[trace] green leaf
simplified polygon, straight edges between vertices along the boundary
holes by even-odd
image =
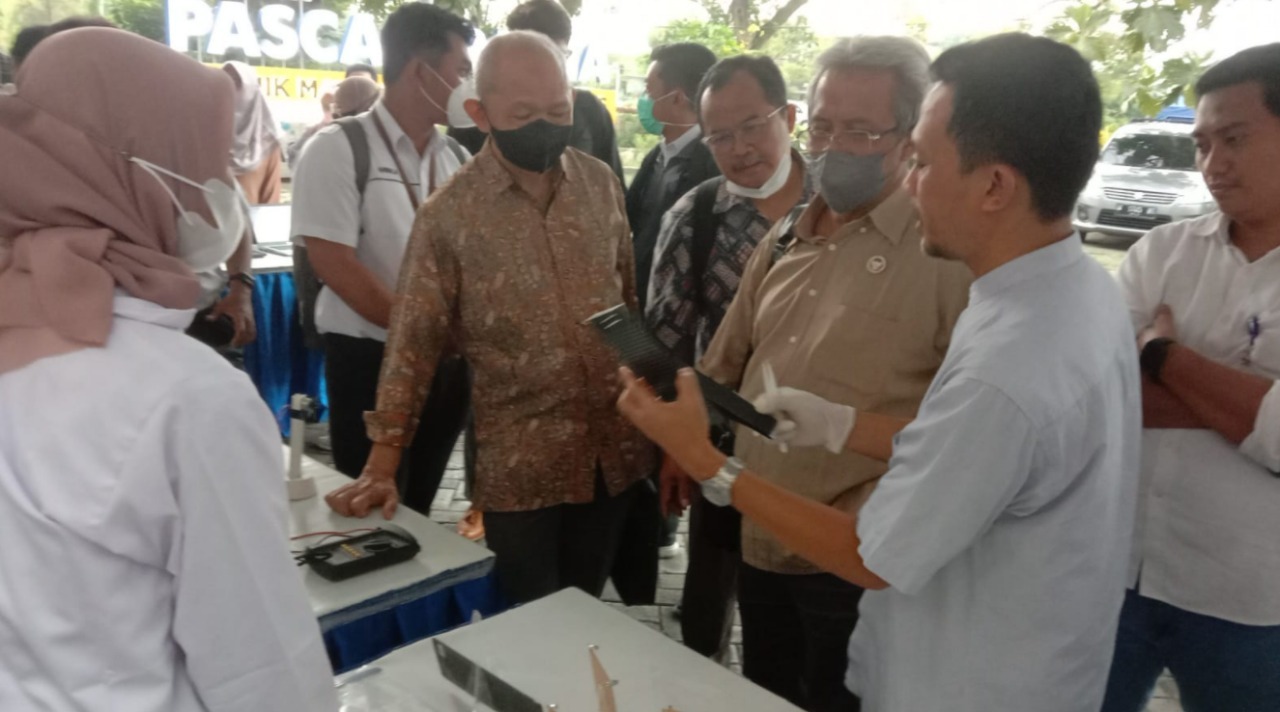
[[[1181,39],[1185,32],[1182,23],[1182,14],[1171,8],[1164,6],[1136,7],[1131,25],[1137,32],[1141,34],[1147,45],[1157,52],[1162,52],[1166,50],[1170,41]]]

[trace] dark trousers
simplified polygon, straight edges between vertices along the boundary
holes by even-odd
[[[486,543],[496,556],[495,567],[500,588],[510,604],[530,602],[565,588],[576,587],[596,597],[600,597],[611,569],[630,504],[642,482],[611,498],[601,476],[597,472],[594,501],[583,504],[568,504],[521,512],[485,512]]]
[[[856,712],[861,708],[858,699],[843,685],[848,663],[847,646],[857,620],[862,589],[830,574],[786,575],[761,570],[743,563],[739,575],[739,601],[743,633],[743,672],[747,678],[809,712]]]
[[[1280,709],[1280,626],[1247,626],[1187,611],[1129,590],[1123,605],[1103,712],[1140,712],[1146,708],[1160,674],[1168,667],[1176,681],[1182,708],[1188,712],[1275,712]]]
[[[397,476],[397,482],[403,504],[421,513],[428,514],[459,435],[467,423],[470,406],[470,375],[465,361],[452,355],[441,359],[412,444],[405,450]],[[385,344],[376,340],[326,334],[324,338],[332,452],[336,469],[352,478],[360,476],[373,446],[366,433],[364,413],[375,409],[378,381]]]
[[[734,606],[741,556],[737,544],[738,532],[729,530],[741,527],[741,519],[732,508],[720,508],[705,501],[696,491],[690,509],[688,540],[688,567],[681,602],[681,625],[683,641],[686,646],[703,655],[724,662],[728,650],[733,621]]]

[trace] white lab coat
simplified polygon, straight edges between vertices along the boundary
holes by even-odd
[[[62,712],[313,712],[338,709],[331,675],[317,624],[288,551],[281,450],[274,422],[250,382],[211,350],[181,333],[193,316],[119,294],[108,346],[43,359],[0,377],[0,669],[0,710]]]

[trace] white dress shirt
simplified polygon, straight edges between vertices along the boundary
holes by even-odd
[[[1141,505],[1130,582],[1141,594],[1189,611],[1248,625],[1280,625],[1280,477],[1280,390],[1274,383],[1265,397],[1251,434],[1238,448],[1213,430],[1144,430]],[[1280,379],[1280,249],[1251,262],[1230,242],[1229,220],[1219,212],[1155,229],[1131,248],[1118,274],[1136,331],[1150,323],[1161,303],[1172,308],[1180,343],[1213,361],[1272,380]],[[1256,338],[1250,335],[1249,323],[1257,318]]]
[[[310,236],[355,248],[358,260],[394,292],[415,214],[395,163],[398,159],[421,203],[426,201],[434,172],[434,188],[442,187],[462,165],[441,134],[434,134],[422,155],[380,101],[371,111],[357,117],[365,132],[370,152],[370,172],[362,202],[355,180],[354,159],[350,144],[340,125],[329,125],[307,143],[294,174],[292,194],[292,232],[295,240]],[[316,300],[316,325],[319,332],[386,341],[386,330],[365,320],[326,285]],[[372,118],[378,114],[395,150],[395,160],[387,149]]]
[[[1079,238],[1073,236],[999,267],[972,283],[969,306],[956,325],[949,350],[915,420],[897,438],[889,470],[858,515],[858,532],[865,566],[890,584],[889,590],[865,592],[850,649],[849,687],[862,696],[865,712],[1096,712],[1102,703],[1123,596],[1138,484],[1140,421],[1140,378],[1132,336],[1114,280],[1082,250]]]
[[[695,125],[686,130],[683,134],[673,141],[669,142],[663,141],[661,145],[661,153],[663,160],[663,165],[670,163],[670,161],[691,145],[695,141],[700,139],[702,135],[700,127]]]
[[[194,314],[119,295],[108,345],[47,358],[0,376],[0,581],[0,710],[58,712],[319,712],[337,710],[330,666],[297,569],[288,552],[282,457],[275,423],[248,379],[207,347],[182,333]]]

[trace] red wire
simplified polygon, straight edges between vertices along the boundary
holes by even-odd
[[[324,531],[301,534],[290,538],[290,541],[318,536],[348,536],[356,533],[377,531],[375,528],[359,528],[340,532],[334,531]]]

